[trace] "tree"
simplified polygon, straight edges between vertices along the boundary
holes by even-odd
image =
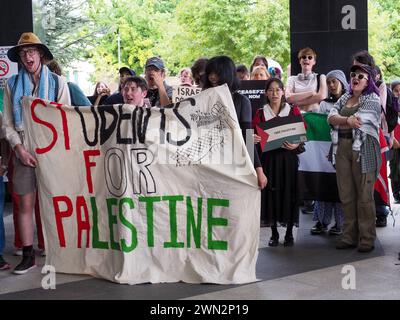
[[[116,75],[119,64],[118,57],[118,43],[117,39],[119,33],[120,39],[120,46],[121,66],[128,66],[134,69],[137,73],[141,73],[146,60],[150,57],[159,54],[158,48],[164,44],[159,43],[163,32],[160,28],[161,21],[169,21],[178,0],[169,1],[153,0],[143,0],[139,1],[123,0],[114,0],[110,1],[102,0],[89,0],[89,15],[104,31],[99,37],[90,55],[100,73],[112,73]]]
[[[51,50],[53,54],[60,64],[67,67],[73,61],[83,59],[87,57],[86,53],[86,49],[95,36],[97,28],[94,27],[94,22],[89,19],[84,15],[86,2],[82,0],[59,0],[55,1],[49,0],[36,1],[33,2],[34,13],[34,29],[40,38]]]
[[[171,27],[163,36],[162,42],[169,44],[158,49],[165,58],[168,64],[176,72],[178,67],[191,65],[196,59],[202,56],[211,56],[223,54],[230,56],[237,63],[245,63],[249,66],[255,54],[262,54],[275,59],[283,65],[287,65],[290,59],[289,40],[289,5],[287,0],[279,0],[275,1],[263,0],[256,1],[248,0],[187,0],[178,4],[174,20],[169,23]]]
[[[371,53],[374,57],[378,66],[380,66],[387,82],[396,78],[400,77],[400,61],[399,57],[400,47],[400,13],[400,2],[396,1],[378,0],[369,1],[369,48]]]

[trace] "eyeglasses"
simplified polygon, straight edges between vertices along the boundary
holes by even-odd
[[[18,54],[21,58],[25,56],[26,55],[33,56],[37,51],[37,49],[35,48],[29,48],[31,49],[27,49],[25,50],[21,49],[18,53]]]
[[[358,74],[354,72],[351,72],[350,75],[351,78],[353,78],[357,77],[358,81],[359,80],[365,79],[368,80],[368,77],[366,77],[362,74]]]
[[[304,55],[300,57],[302,58],[300,59],[306,60],[304,59],[312,60],[313,58],[313,56],[309,55],[308,56]]]

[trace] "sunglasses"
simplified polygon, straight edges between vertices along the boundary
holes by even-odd
[[[351,72],[350,75],[351,78],[355,78],[355,77],[359,80],[365,79],[368,80],[368,77],[366,77],[362,74],[358,74],[354,72]]]
[[[301,59],[306,60],[304,59],[312,60],[313,58],[313,56],[309,55],[308,56],[304,55],[300,57]]]

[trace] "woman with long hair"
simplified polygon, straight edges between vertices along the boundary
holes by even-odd
[[[239,80],[236,76],[236,70],[235,65],[231,58],[224,56],[217,56],[210,59],[207,63],[205,69],[204,85],[202,89],[206,89],[226,84],[230,90],[238,119],[240,127],[242,130],[243,138],[246,139],[246,130],[251,130],[251,117],[252,113],[251,104],[248,98],[237,92],[240,84]],[[262,190],[267,184],[267,179],[262,169],[256,149],[254,151],[254,166],[257,174],[258,184]]]
[[[299,207],[297,183],[298,162],[298,155],[301,151],[300,144],[293,144],[286,141],[280,148],[262,153],[261,162],[264,172],[268,180],[268,185],[262,192],[261,218],[264,223],[272,228],[272,235],[268,245],[274,247],[279,245],[279,239],[278,226],[286,226],[286,233],[283,245],[287,247],[295,245],[292,230],[294,226],[298,226],[299,218]],[[299,108],[290,106],[286,101],[284,95],[284,86],[281,80],[277,78],[269,78],[266,83],[265,93],[267,104],[262,108],[258,109],[253,121],[253,129],[259,124],[277,117],[284,117],[301,114]]]
[[[89,100],[94,106],[103,105],[105,100],[110,96],[110,90],[106,83],[99,81],[101,82],[97,82],[95,87],[93,95],[88,97]]]

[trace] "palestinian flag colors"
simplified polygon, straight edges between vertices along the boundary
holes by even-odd
[[[376,205],[381,205],[390,206],[389,184],[388,182],[387,171],[386,152],[389,151],[389,147],[387,143],[386,139],[381,129],[380,130],[379,135],[380,143],[380,147],[382,159],[381,167],[376,181],[374,187],[374,199]]]
[[[290,115],[285,117],[276,117],[270,120],[261,123],[256,127],[257,133],[261,138],[260,144],[263,152],[281,148],[284,142],[287,141],[294,144],[306,141],[306,132],[302,116],[300,115]]]
[[[336,179],[336,171],[332,164],[328,159],[328,155],[331,147],[330,127],[327,122],[327,115],[309,112],[302,115],[307,125],[307,141],[305,145],[306,151],[299,155],[299,189],[300,199],[309,200],[314,200],[330,202],[340,202]],[[389,191],[385,153],[389,149],[381,129],[379,134],[382,158],[382,165],[378,176],[374,186],[374,193],[375,203],[390,206],[389,195]]]
[[[299,193],[300,199],[309,200],[314,200],[330,202],[340,202],[339,197],[336,178],[336,171],[332,164],[328,159],[328,155],[331,147],[330,127],[327,122],[327,114],[322,114],[309,112],[302,115],[307,125],[307,141],[305,144],[306,151],[299,155],[299,173],[298,177],[299,183]]]

